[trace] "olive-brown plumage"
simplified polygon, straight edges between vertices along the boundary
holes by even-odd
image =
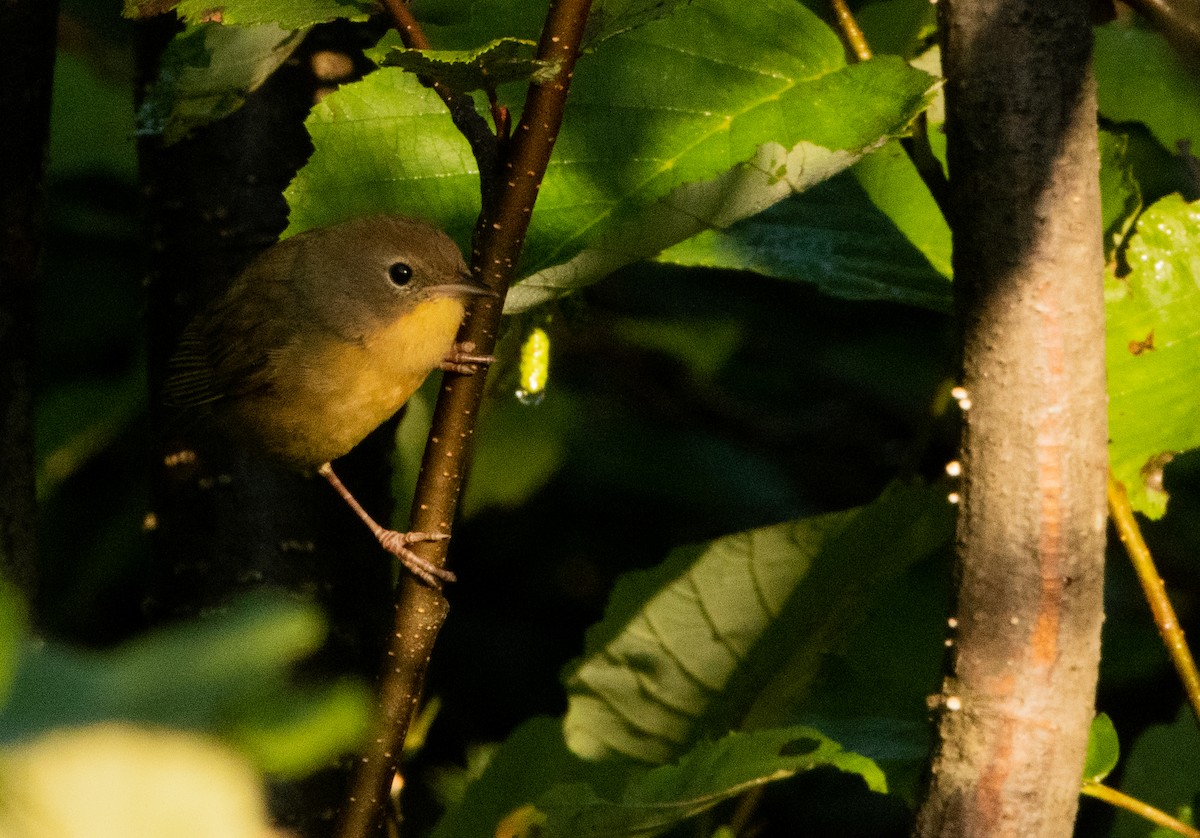
[[[200,312],[184,332],[165,383],[165,400],[172,405],[203,408],[226,435],[293,469],[317,470],[337,488],[386,546],[425,579],[453,577],[415,557],[405,546],[427,534],[397,534],[377,526],[339,483],[328,463],[344,454],[401,407],[426,378],[450,356],[469,296],[493,294],[471,276],[457,247],[446,234],[424,222],[397,216],[373,216],[303,233],[276,244],[253,260],[236,278],[225,293]]]

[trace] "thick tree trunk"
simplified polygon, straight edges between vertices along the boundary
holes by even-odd
[[[940,698],[939,748],[915,832],[918,836],[1063,836],[1072,834],[1098,667],[1105,518],[1106,420],[1102,270],[1095,91],[1090,71],[1090,27],[1086,0],[941,0],[956,285],[963,332],[963,382],[971,405],[965,414],[962,501],[958,530],[957,601],[952,622],[953,666]]]
[[[37,280],[40,274],[44,234],[44,177],[59,4],[53,0],[8,0],[0,4],[0,112],[5,115],[0,134],[0,575],[20,588],[32,604],[37,587],[35,499],[35,470],[32,380],[35,336],[34,323]]]

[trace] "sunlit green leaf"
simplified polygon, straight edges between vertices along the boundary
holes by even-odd
[[[509,296],[510,310],[519,310],[595,281],[620,266],[648,256],[711,226],[725,227],[849,166],[868,147],[902,128],[923,102],[933,80],[894,58],[847,67],[837,36],[800,4],[775,0],[748,7],[733,0],[698,0],[666,18],[606,41],[578,65],[564,123],[541,192],[527,241],[522,274],[535,274]],[[424,215],[444,227],[465,246],[478,208],[476,168],[465,142],[451,126],[439,99],[409,79],[384,69],[324,99],[308,122],[317,151],[289,189],[292,233],[363,213],[387,211]]]
[[[1126,486],[1133,507],[1155,519],[1165,512],[1168,498],[1162,484],[1162,469],[1174,454],[1200,446],[1200,392],[1195,385],[1200,378],[1200,203],[1187,204],[1178,195],[1165,198],[1147,209],[1139,219],[1125,256],[1132,272],[1119,279],[1111,274],[1106,278],[1110,464],[1117,478]]]
[[[1116,766],[1120,755],[1119,743],[1113,723],[1107,714],[1099,713],[1093,720],[1089,733],[1087,753],[1083,775],[1084,780],[1097,783],[1103,781]]]
[[[192,24],[215,22],[234,25],[250,25],[273,24],[285,29],[299,29],[340,18],[363,21],[380,7],[371,0],[224,0],[218,3],[207,0],[124,0],[124,14],[128,17],[145,17],[163,13],[173,8],[181,18]]]
[[[1194,70],[1175,52],[1162,35],[1150,30],[1115,23],[1096,28],[1093,62],[1098,84],[1098,104],[1101,115],[1115,122],[1142,122],[1169,151],[1176,152],[1179,140],[1188,141],[1193,149],[1200,148],[1200,83]]]

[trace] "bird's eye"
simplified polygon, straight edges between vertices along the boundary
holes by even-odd
[[[413,276],[413,269],[407,263],[401,262],[395,262],[388,269],[388,274],[391,281],[398,286],[403,286],[409,282]]]

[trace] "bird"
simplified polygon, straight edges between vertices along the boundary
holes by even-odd
[[[397,215],[372,215],[301,233],[280,241],[257,256],[237,275],[225,292],[201,309],[186,327],[168,364],[163,390],[165,404],[184,411],[200,411],[224,436],[298,472],[316,472],[326,479],[376,537],[411,572],[434,588],[455,575],[415,554],[409,544],[450,538],[445,533],[399,532],[378,525],[341,482],[330,465],[398,411],[435,368],[470,374],[494,359],[454,343],[469,299],[499,296],[471,274],[451,237],[424,220]]]

